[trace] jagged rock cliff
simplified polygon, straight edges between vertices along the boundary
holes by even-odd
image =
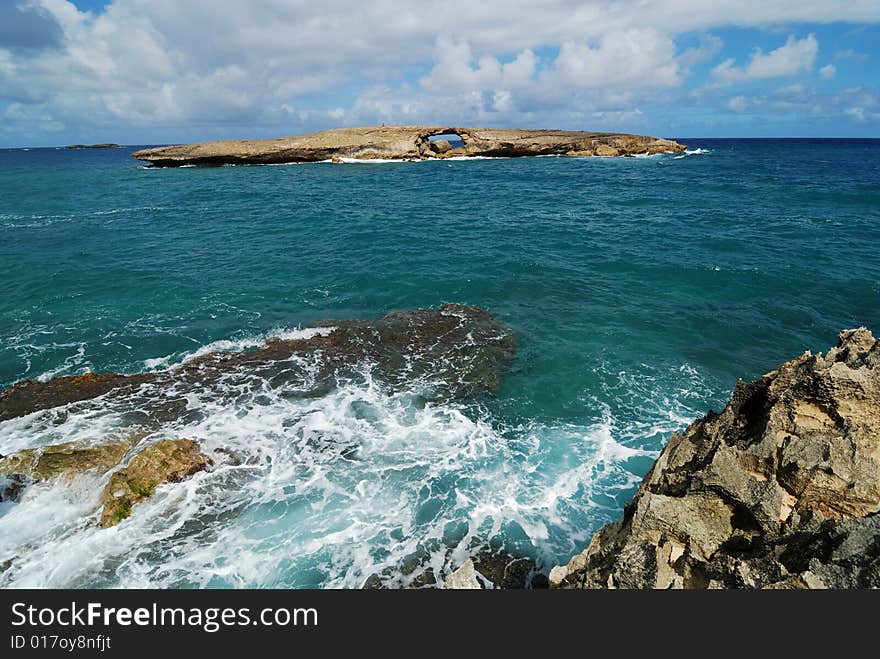
[[[485,129],[439,126],[379,126],[327,130],[300,136],[257,140],[228,140],[145,149],[134,153],[132,157],[159,166],[292,163],[299,162],[340,161],[345,158],[419,160],[461,156],[502,156],[506,157],[548,155],[593,156],[617,156],[647,153],[681,153],[685,146],[665,139],[637,135],[573,131],[510,129]],[[464,145],[455,148],[446,140],[431,141],[431,136],[457,133]]]
[[[825,356],[806,353],[750,384],[739,383],[728,405],[720,414],[710,413],[680,434],[674,434],[618,522],[601,528],[585,551],[550,572],[551,588],[842,588],[880,587],[880,343],[864,328],[841,332],[838,345]]]

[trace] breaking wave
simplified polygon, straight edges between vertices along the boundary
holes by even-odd
[[[434,585],[424,574],[443,574],[480,549],[499,548],[534,560],[540,572],[566,560],[602,524],[615,518],[658,452],[657,436],[683,427],[702,400],[700,374],[686,366],[667,373],[632,376],[605,372],[603,396],[643,401],[637,424],[616,417],[601,397],[586,401],[595,418],[581,422],[543,420],[511,422],[480,401],[427,400],[420,382],[404,388],[388,387],[368,360],[321,395],[299,395],[256,376],[243,380],[229,375],[210,387],[179,390],[186,408],[159,425],[141,427],[140,442],[180,437],[195,439],[214,460],[214,468],[183,482],[163,485],[131,517],[113,528],[99,528],[98,494],[109,477],[89,473],[30,486],[17,504],[0,504],[0,587],[361,587],[375,578],[388,587]],[[106,395],[87,402],[39,411],[0,423],[0,453],[64,442],[96,444],[131,433],[131,406]],[[222,349],[247,351],[256,340],[211,343],[183,360],[183,365]],[[169,388],[144,384],[137,396],[160,406],[175,395]],[[293,341],[330,334],[333,328],[308,328],[289,332]],[[676,381],[680,396],[672,402],[656,385],[659,378]]]

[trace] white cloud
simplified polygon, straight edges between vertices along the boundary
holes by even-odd
[[[751,118],[759,118],[764,121],[771,120],[779,121],[786,117],[795,117],[800,121],[817,121],[833,119],[835,127],[842,127],[848,122],[866,124],[880,121],[880,97],[863,87],[853,87],[834,92],[826,91],[822,85],[816,86],[800,83],[792,83],[758,94],[746,96],[740,95],[727,99],[724,104],[727,110],[738,114],[747,112]]]
[[[525,49],[512,60],[502,65],[497,58],[490,55],[483,55],[475,65],[470,45],[465,40],[454,40],[447,37],[442,37],[437,40],[434,52],[434,65],[431,73],[422,80],[422,86],[429,90],[439,91],[452,89],[459,90],[486,89],[513,89],[525,87],[531,84],[536,68],[536,57],[531,50]]]
[[[191,137],[190,126],[198,126],[199,135],[256,136],[381,118],[391,122],[426,118],[545,125],[600,126],[605,121],[643,122],[643,108],[673,98],[693,66],[717,56],[722,42],[707,32],[727,26],[780,26],[806,22],[880,23],[880,4],[875,0],[851,0],[845,4],[816,0],[718,0],[654,0],[636,3],[622,0],[482,0],[447,0],[441,9],[408,0],[323,0],[319,3],[302,0],[111,0],[103,13],[80,12],[68,0],[19,0],[39,8],[40,16],[58,25],[50,48],[25,49],[0,46],[0,109],[14,102],[33,109],[33,123],[19,112],[0,123],[0,140],[40,135],[40,126],[63,126],[83,133],[114,130]],[[731,61],[715,69],[722,81],[791,75],[812,68],[819,45],[812,35],[765,54],[758,52],[741,68]],[[676,41],[684,33],[704,34],[698,46],[681,50]]]
[[[832,79],[836,74],[836,68],[833,64],[829,64],[824,66],[819,69],[819,74],[825,79]]]
[[[719,37],[709,34],[704,34],[701,38],[701,42],[700,46],[685,50],[678,58],[679,64],[684,68],[689,68],[713,57],[723,48],[723,41]]]
[[[786,76],[792,76],[812,68],[819,49],[818,41],[812,33],[802,39],[797,39],[791,34],[784,45],[765,54],[759,48],[754,52],[748,64],[744,67],[736,67],[734,59],[727,59],[712,70],[713,75],[721,82],[726,83]]]
[[[734,112],[739,113],[745,112],[748,107],[749,103],[748,99],[744,95],[739,95],[732,98],[728,101],[727,105],[730,110]]]
[[[652,29],[633,29],[618,33],[607,33],[594,40],[569,40],[562,43],[555,54],[540,59],[528,48],[505,58],[484,55],[476,57],[470,43],[461,38],[439,37],[435,44],[432,71],[421,79],[419,89],[394,90],[386,85],[371,88],[361,95],[355,106],[352,121],[378,116],[389,121],[396,113],[405,114],[407,121],[450,121],[454,116],[459,123],[466,120],[497,123],[527,120],[538,114],[569,122],[589,117],[591,121],[602,120],[612,113],[633,120],[639,119],[638,102],[653,95],[658,89],[675,88],[680,84],[683,71],[673,39]],[[709,47],[715,48],[715,39],[709,39]]]
[[[604,88],[639,86],[660,87],[676,86],[680,81],[675,45],[672,39],[652,29],[632,29],[623,32],[605,34],[595,44],[573,41],[563,42],[549,75],[553,83],[570,85],[576,88]]]

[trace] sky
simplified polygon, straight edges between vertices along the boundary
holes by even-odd
[[[880,0],[446,0],[55,0],[0,0],[0,147],[48,146],[79,142],[152,144],[291,135],[327,128],[378,123],[606,130],[674,137],[880,137]]]

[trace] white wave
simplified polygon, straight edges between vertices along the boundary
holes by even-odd
[[[423,551],[423,560],[440,574],[461,561],[471,545],[519,527],[541,556],[563,557],[585,542],[596,525],[619,514],[608,496],[633,490],[640,477],[626,462],[635,457],[657,455],[622,439],[612,418],[587,426],[530,424],[502,434],[488,418],[454,405],[426,405],[410,394],[388,394],[369,379],[364,385],[350,385],[319,399],[286,398],[282,392],[266,392],[231,407],[206,397],[191,396],[188,407],[203,414],[151,435],[194,438],[217,461],[213,470],[181,483],[164,485],[128,519],[112,529],[97,529],[98,505],[94,494],[106,481],[92,482],[92,490],[71,493],[65,481],[30,489],[26,497],[0,518],[0,561],[16,556],[12,567],[0,580],[3,587],[68,587],[98,585],[120,587],[232,586],[237,587],[360,587],[373,573],[397,573],[402,562]],[[60,425],[65,438],[84,437],[90,422],[66,420]],[[28,517],[40,517],[32,528],[23,528]]]
[[[289,388],[229,384],[231,397],[205,391],[186,394],[188,414],[155,430],[140,441],[185,437],[195,439],[215,461],[213,469],[180,483],[166,484],[116,528],[100,529],[97,495],[108,477],[91,476],[30,487],[20,503],[0,509],[0,563],[13,558],[12,567],[0,575],[0,587],[360,587],[373,573],[397,575],[396,585],[408,585],[414,575],[399,575],[400,565],[417,555],[439,575],[460,563],[475,542],[520,535],[546,565],[569,558],[602,523],[615,519],[669,432],[683,428],[706,399],[701,373],[687,364],[663,370],[644,364],[633,374],[601,365],[596,370],[602,385],[583,405],[597,416],[581,423],[543,421],[509,427],[478,406],[427,403],[413,392],[388,392],[364,370],[363,377],[321,397],[299,397]],[[125,436],[127,407],[100,400],[81,406],[42,412],[0,423],[0,453],[66,441],[98,442]],[[203,345],[196,353],[257,346],[265,336]],[[333,327],[284,329],[266,334],[293,339],[328,334]],[[168,391],[155,391],[165,401]]]
[[[37,376],[36,379],[41,382],[45,382],[59,375],[65,375],[74,372],[82,374],[90,371],[90,364],[87,360],[85,354],[86,348],[86,344],[73,344],[77,346],[75,354],[66,357],[62,363],[57,367],[44,372]],[[52,347],[65,347],[72,344],[52,344]]]
[[[342,163],[351,164],[381,164],[407,162],[422,162],[422,160],[415,158],[366,158],[342,157],[339,159]]]
[[[452,156],[440,159],[433,159],[439,161],[461,161],[484,160],[509,159],[509,157],[503,156],[465,156]]]
[[[711,153],[711,149],[695,148],[697,149],[686,149],[684,153],[687,155],[699,155]]]

